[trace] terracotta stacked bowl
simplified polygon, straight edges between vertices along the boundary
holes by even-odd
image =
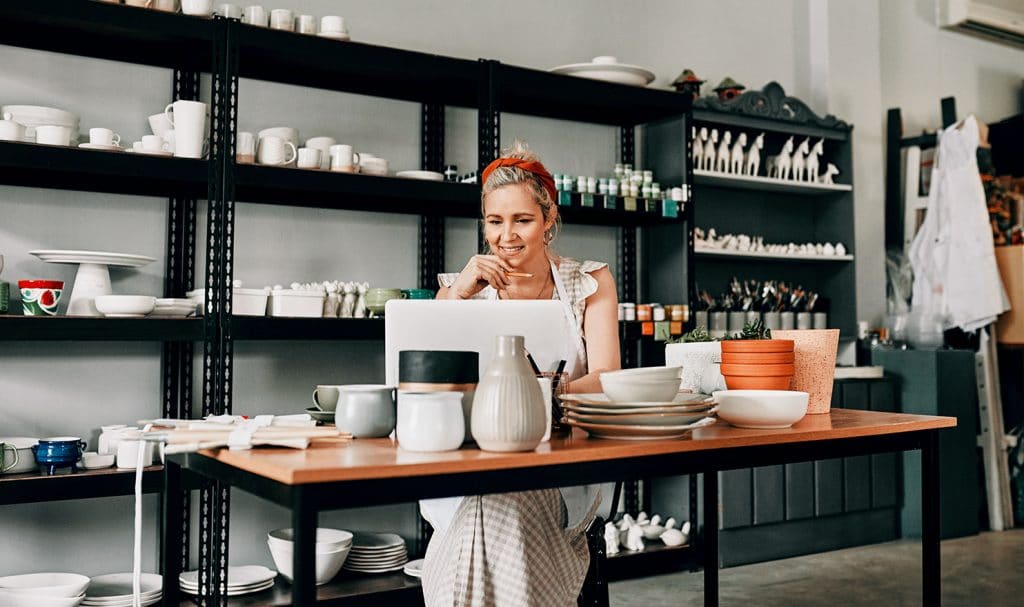
[[[731,390],[789,390],[795,373],[794,340],[727,340],[722,342],[722,358],[721,371],[727,386]]]

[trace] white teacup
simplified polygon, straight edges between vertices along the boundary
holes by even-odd
[[[222,3],[217,6],[215,13],[226,18],[230,18],[241,19],[243,14],[241,7],[235,4],[227,3]]]
[[[143,141],[134,141],[131,146],[131,151],[139,153],[144,152]]]
[[[330,169],[330,148],[337,143],[333,137],[323,136],[318,136],[306,140],[304,147],[318,149],[321,153],[321,169],[326,170]]]
[[[288,9],[273,9],[270,13],[270,19],[269,23],[271,28],[286,31],[294,31],[294,15],[292,11]]]
[[[344,172],[356,172],[356,168],[360,165],[361,155],[353,152],[352,145],[340,144],[330,146],[329,150],[330,154],[330,170]]]
[[[169,151],[167,147],[167,143],[159,135],[144,135],[141,140],[142,153],[156,153]]]
[[[165,113],[161,111],[161,113],[152,115],[148,117],[148,122],[152,133],[161,137],[166,130],[173,128],[169,119]]]
[[[211,16],[213,11],[213,0],[181,0],[181,9],[184,14],[198,16]]]
[[[388,160],[381,158],[364,158],[360,162],[361,172],[366,174],[375,175],[388,175],[389,165]]]
[[[257,143],[256,150],[258,164],[276,166],[285,165],[289,164],[295,160],[297,155],[296,147],[291,142],[279,137],[273,135],[269,135],[264,137],[260,137]],[[290,149],[290,156],[287,154]]]
[[[311,15],[301,15],[296,18],[296,24],[295,31],[304,34],[314,34],[318,33],[317,20],[315,16]]]
[[[321,151],[318,149],[305,147],[297,149],[297,164],[298,168],[307,169],[314,169],[319,170],[321,166]]]
[[[69,127],[52,125],[36,126],[36,143],[48,145],[66,146],[70,145],[70,141],[71,131]]]
[[[89,136],[90,144],[107,146],[116,145],[120,145],[121,136],[108,128],[97,127],[89,129]]]
[[[251,25],[262,27],[267,27],[268,23],[268,14],[265,8],[259,5],[250,5],[245,8],[242,17],[242,22]]]
[[[255,137],[253,133],[249,132],[238,132],[236,140],[236,162],[242,164],[252,164],[255,160]]]
[[[328,15],[330,16],[323,16],[320,21],[320,32],[325,33],[343,33],[346,31],[344,18],[340,16]]]

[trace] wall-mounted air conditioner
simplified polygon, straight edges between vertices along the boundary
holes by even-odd
[[[937,0],[937,14],[938,24],[942,27],[956,30],[993,39],[1020,47],[1024,47],[1024,0]]]

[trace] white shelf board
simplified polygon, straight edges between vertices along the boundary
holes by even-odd
[[[828,194],[826,193],[852,191],[852,184],[831,184],[800,182],[767,177],[725,174],[714,171],[693,170],[697,185],[708,185],[741,189],[753,189],[774,192],[785,192],[799,194]]]
[[[732,257],[744,259],[761,259],[787,261],[807,261],[838,262],[854,261],[854,256],[850,254],[829,256],[821,255],[757,252],[702,248],[696,248],[695,252],[697,256],[718,257]]]

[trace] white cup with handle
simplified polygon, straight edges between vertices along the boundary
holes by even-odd
[[[330,148],[338,143],[333,137],[325,136],[319,136],[307,139],[305,143],[305,147],[321,150],[321,169],[326,170],[330,169]]]
[[[222,3],[217,6],[215,13],[226,18],[241,19],[243,14],[240,6],[230,3]]]
[[[270,28],[285,31],[294,31],[294,13],[288,9],[273,9],[270,13]]]
[[[236,140],[236,163],[243,164],[252,164],[255,160],[255,137],[253,133],[249,132],[238,132]]]
[[[36,126],[36,143],[40,144],[62,146],[66,146],[70,145],[71,128],[65,126],[51,125]]]
[[[213,0],[181,0],[181,8],[183,13],[189,15],[209,17],[213,12]]]
[[[295,160],[297,155],[297,149],[291,142],[274,135],[269,135],[258,139],[256,150],[257,162],[262,165],[279,166],[289,164]]]
[[[202,158],[205,135],[206,112],[207,104],[202,102],[183,100],[179,100],[167,105],[165,109],[165,114],[175,131],[175,156],[187,158]]]
[[[297,166],[301,169],[310,169],[319,170],[321,167],[321,153],[320,149],[304,147],[297,150]]]
[[[250,5],[245,8],[243,13],[242,22],[246,24],[262,27],[267,27],[268,23],[268,14],[265,8],[260,5]]]
[[[357,172],[357,168],[360,163],[360,154],[354,152],[352,145],[340,144],[330,146],[329,150],[330,154],[330,170],[335,171],[352,173]]]
[[[298,16],[296,19],[296,32],[304,34],[314,34],[318,33],[318,22],[316,17],[312,15],[304,14]]]
[[[173,128],[171,123],[164,111],[148,117],[148,122],[152,133],[159,136],[162,136],[166,130]]]
[[[120,142],[120,135],[108,128],[96,127],[89,129],[89,136],[90,144],[94,145],[111,146],[119,146]]]
[[[159,135],[144,135],[141,140],[141,151],[144,153],[159,153],[168,151],[167,144]]]

